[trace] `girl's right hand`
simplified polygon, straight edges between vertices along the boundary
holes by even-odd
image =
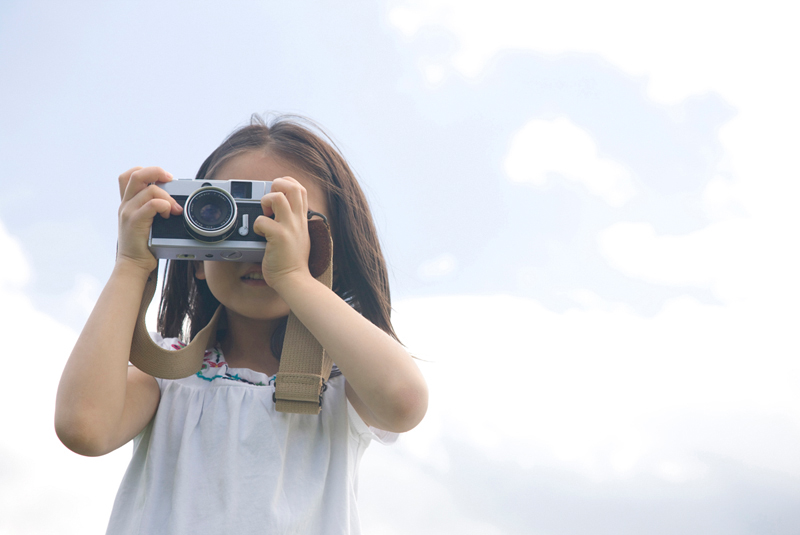
[[[121,202],[119,210],[119,228],[117,262],[125,262],[142,269],[148,274],[157,267],[157,261],[150,251],[147,244],[153,219],[157,213],[164,218],[182,213],[182,207],[165,191],[154,184],[172,181],[172,175],[159,167],[134,167],[119,176],[119,183]]]

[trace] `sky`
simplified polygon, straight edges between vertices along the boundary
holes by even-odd
[[[353,167],[369,197],[391,273],[395,327],[430,382],[431,406],[424,422],[391,447],[371,446],[364,458],[359,488],[363,529],[374,534],[795,534],[800,526],[800,369],[798,341],[800,178],[797,167],[800,80],[794,67],[800,39],[786,1],[743,6],[715,1],[640,2],[412,0],[333,2],[56,2],[7,0],[0,5],[0,240],[1,333],[8,347],[7,386],[0,391],[6,424],[0,438],[0,534],[101,533],[132,449],[128,445],[102,458],[81,458],[62,447],[51,428],[55,391],[64,363],[113,265],[118,199],[116,176],[134,165],[160,165],[178,177],[193,177],[204,157],[253,113],[296,113],[311,117],[329,132]]]

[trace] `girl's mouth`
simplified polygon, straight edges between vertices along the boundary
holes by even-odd
[[[262,272],[253,272],[244,275],[240,279],[245,283],[251,285],[266,285]]]

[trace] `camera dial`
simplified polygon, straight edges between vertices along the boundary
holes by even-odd
[[[190,235],[197,240],[208,243],[220,242],[228,238],[235,230],[238,212],[236,203],[231,194],[223,189],[212,186],[206,186],[198,189],[191,193],[187,199],[184,208],[184,218],[185,226]]]

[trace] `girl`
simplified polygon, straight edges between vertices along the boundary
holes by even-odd
[[[373,440],[388,443],[420,422],[427,410],[427,387],[416,365],[397,339],[390,322],[390,302],[386,269],[366,200],[345,160],[329,144],[296,119],[280,118],[269,124],[254,116],[252,124],[235,132],[205,160],[196,177],[219,180],[272,180],[272,191],[261,199],[264,215],[255,220],[253,229],[268,240],[262,264],[176,261],[168,263],[155,341],[165,348],[179,348],[206,324],[220,303],[225,313],[214,347],[207,348],[202,371],[181,380],[156,379],[128,364],[133,330],[145,283],[157,263],[146,245],[153,218],[179,216],[183,208],[155,183],[169,182],[173,176],[158,167],[134,168],[120,175],[119,239],[117,259],[112,273],[64,369],[57,396],[55,423],[58,436],[67,447],[82,455],[101,456],[134,439],[134,455],[114,503],[108,534],[218,533],[359,533],[356,504],[357,468],[365,447]],[[325,390],[320,415],[276,413],[272,397],[286,318],[290,309],[321,344],[336,365]],[[332,291],[312,277],[308,269],[309,243],[306,214],[309,209],[326,215],[333,231],[334,274]]]

